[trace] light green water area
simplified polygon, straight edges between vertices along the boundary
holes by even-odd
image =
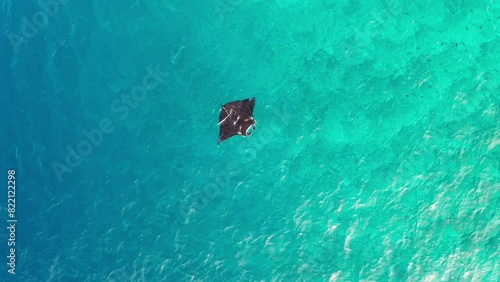
[[[499,49],[500,5],[493,1],[319,1],[246,1],[223,13],[223,21],[208,27],[200,23],[199,42],[222,77],[220,88],[226,99],[256,95],[258,106],[254,113],[260,127],[252,138],[230,141],[219,148],[214,163],[203,160],[189,174],[184,203],[198,201],[189,195],[194,191],[203,191],[210,199],[199,205],[194,205],[178,235],[186,240],[177,247],[186,265],[202,265],[207,278],[230,273],[243,280],[308,281],[500,281],[500,275],[500,200]],[[223,184],[212,200],[211,183],[218,183],[218,172]],[[242,166],[240,171],[224,164],[232,159]],[[198,252],[198,243],[208,249],[202,254]],[[198,150],[208,145],[204,143],[193,146]],[[244,148],[246,163],[239,157]]]

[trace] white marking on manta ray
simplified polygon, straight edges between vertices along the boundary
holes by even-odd
[[[232,109],[231,109],[227,116],[221,121],[218,123],[220,125],[224,122],[229,118],[232,112]],[[226,112],[227,114],[227,109]]]
[[[239,115],[236,120],[236,121],[233,122],[233,125],[237,125],[235,124],[239,121],[240,117]]]

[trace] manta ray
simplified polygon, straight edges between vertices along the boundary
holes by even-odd
[[[253,112],[255,104],[255,97],[247,98],[247,99],[230,102],[223,105],[220,112],[219,118],[220,132],[218,141],[217,145],[229,138],[235,135],[251,136],[253,130],[255,130],[257,122],[253,119]]]

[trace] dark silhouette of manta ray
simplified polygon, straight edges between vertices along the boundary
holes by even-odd
[[[249,136],[252,134],[251,130],[255,130],[257,124],[253,117],[253,112],[255,104],[255,97],[254,97],[243,100],[240,100],[232,102],[227,103],[222,106],[219,117],[220,132],[219,137],[217,144],[218,144],[231,137],[237,135]]]

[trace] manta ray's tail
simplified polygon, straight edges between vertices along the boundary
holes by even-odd
[[[219,106],[223,107],[221,108],[225,110],[228,115],[229,115],[229,113],[227,109],[226,109],[222,103],[219,103],[221,102],[212,96],[210,96],[213,100],[219,104],[221,105]]]

